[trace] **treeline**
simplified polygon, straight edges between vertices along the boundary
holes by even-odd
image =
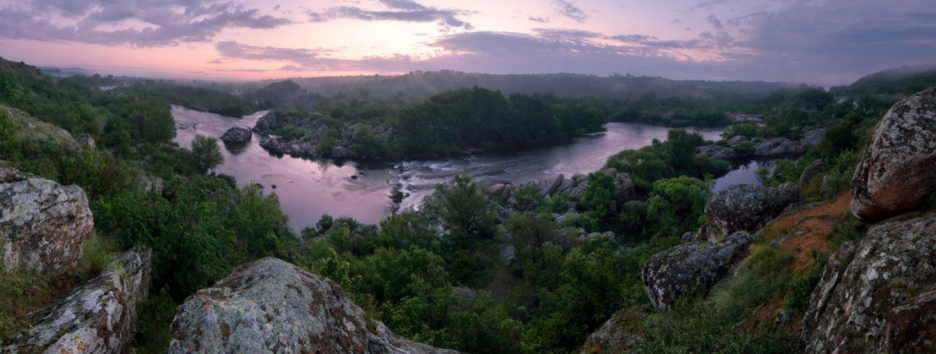
[[[97,74],[89,76],[70,76],[57,80],[60,87],[75,91],[81,91],[86,96],[96,95],[91,91],[99,91],[101,96],[105,90],[111,95],[125,94],[140,97],[156,98],[191,109],[229,116],[238,117],[252,113],[259,108],[252,98],[233,94],[217,86],[213,87],[203,87],[192,85],[183,85],[171,80],[158,80],[109,76],[105,77]]]
[[[456,154],[467,149],[495,150],[548,141],[602,130],[603,118],[599,112],[583,105],[569,102],[550,102],[542,97],[513,94],[506,97],[499,92],[476,87],[468,89],[461,89],[432,96],[424,102],[402,110],[386,124],[393,128],[401,155],[416,158],[432,158]]]
[[[607,77],[579,74],[510,74],[506,75],[471,73],[448,70],[435,71],[415,71],[396,76],[361,76],[298,78],[292,79],[309,92],[339,99],[375,99],[402,103],[422,101],[436,94],[476,86],[506,94],[519,93],[528,95],[550,93],[562,97],[621,96],[653,92],[660,96],[695,96],[710,92],[745,95],[764,95],[779,90],[794,88],[792,84],[761,82],[721,82],[697,80],[672,80],[664,78],[615,74]],[[264,81],[253,84],[259,87],[267,85],[274,81]]]

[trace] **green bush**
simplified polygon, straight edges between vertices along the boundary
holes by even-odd
[[[785,308],[792,313],[800,314],[805,312],[809,304],[810,297],[815,287],[819,281],[823,270],[827,261],[827,257],[822,252],[812,248],[809,252],[811,259],[807,272],[797,277],[790,281],[787,287],[787,292],[785,296]]]
[[[664,230],[669,227],[675,227],[678,233],[697,230],[704,222],[704,208],[712,194],[710,185],[703,181],[689,177],[682,176],[676,178],[660,180],[653,183],[653,189],[647,202],[647,215],[653,216],[660,230]]]

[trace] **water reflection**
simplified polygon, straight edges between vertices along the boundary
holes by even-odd
[[[558,173],[568,176],[597,170],[603,166],[608,156],[625,149],[637,149],[651,144],[653,139],[665,140],[669,128],[638,124],[608,123],[605,132],[591,134],[555,144],[532,147],[513,152],[425,161],[406,161],[393,163],[301,158],[271,154],[259,146],[262,136],[254,133],[252,140],[243,144],[225,144],[221,150],[226,162],[214,171],[235,176],[239,184],[243,185],[251,181],[262,184],[266,193],[276,192],[282,207],[290,218],[290,226],[297,231],[312,225],[324,214],[335,216],[349,216],[366,223],[377,223],[392,212],[389,196],[395,186],[411,195],[402,202],[401,208],[414,208],[432,191],[435,184],[449,181],[456,173],[468,174],[481,185],[488,185],[505,179],[521,183]],[[227,117],[173,106],[172,112],[176,122],[177,136],[175,140],[180,146],[189,148],[196,133],[219,138],[227,129],[235,126],[250,127],[267,112],[263,111],[240,118]],[[716,190],[735,183],[756,183],[753,172],[759,167],[758,162],[753,161],[716,181]],[[721,128],[689,129],[698,132],[707,140],[718,139]]]

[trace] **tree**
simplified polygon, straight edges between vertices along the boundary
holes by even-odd
[[[599,171],[600,172],[593,172],[588,175],[588,183],[582,196],[581,203],[585,208],[594,212],[595,217],[600,220],[609,214],[609,206],[614,200],[614,193],[615,189],[614,182],[614,177]]]
[[[478,190],[476,184],[467,176],[463,174],[457,174],[452,182],[436,185],[434,194],[426,197],[423,206],[424,213],[429,219],[442,225],[449,233],[448,240],[455,249],[462,249],[472,237],[488,238],[493,235],[493,224],[494,214],[486,204],[483,196]]]
[[[224,157],[220,152],[220,148],[217,143],[217,139],[212,137],[208,137],[201,135],[196,135],[192,143],[192,153],[198,170],[203,174],[212,169],[224,163]]]
[[[659,225],[663,227],[671,226],[676,228],[678,232],[693,231],[701,226],[703,219],[705,206],[712,194],[710,186],[705,182],[695,178],[681,176],[676,178],[659,180],[653,183],[653,189],[647,202],[648,215],[652,215],[660,220]]]

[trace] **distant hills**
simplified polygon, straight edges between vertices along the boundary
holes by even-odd
[[[887,70],[868,75],[848,86],[838,86],[830,88],[830,92],[839,97],[858,97],[866,94],[874,96],[892,96],[889,98],[897,98],[914,94],[927,88],[936,86],[936,65],[925,65],[927,66],[905,67]]]
[[[505,94],[518,93],[524,94],[551,93],[561,97],[608,96],[621,96],[652,92],[659,96],[702,96],[720,94],[764,95],[779,91],[806,88],[805,84],[729,81],[722,82],[695,80],[674,80],[657,77],[618,75],[607,77],[579,74],[542,74],[504,75],[471,73],[444,70],[440,71],[416,71],[397,76],[359,76],[296,78],[290,79],[309,92],[337,98],[374,98],[407,102],[424,100],[432,95],[461,88],[476,86],[491,90],[498,90]],[[253,84],[259,88],[279,80],[264,80]]]

